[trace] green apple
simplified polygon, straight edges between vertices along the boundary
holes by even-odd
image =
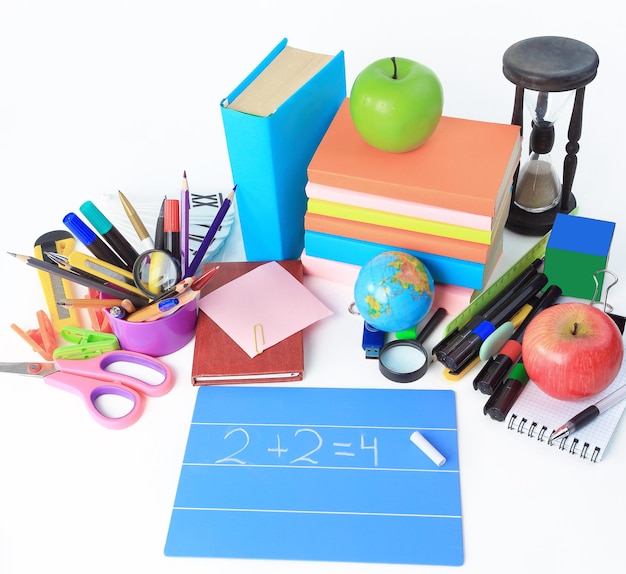
[[[434,132],[441,118],[443,106],[443,89],[437,75],[429,68],[413,60],[402,58],[385,58],[373,62],[358,74],[353,84],[350,95],[350,111],[353,122],[357,130],[366,142],[376,148],[389,152],[405,152],[415,149],[424,143]]]

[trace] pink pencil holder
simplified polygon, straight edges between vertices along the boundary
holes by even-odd
[[[117,337],[122,349],[141,353],[156,357],[162,356],[175,352],[187,344],[194,337],[198,311],[197,300],[183,306],[172,314],[154,321],[146,322],[130,322],[124,319],[114,318],[106,311],[113,332]]]

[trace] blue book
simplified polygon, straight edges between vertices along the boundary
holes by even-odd
[[[221,102],[221,110],[233,180],[237,187],[236,201],[247,261],[299,259],[304,245],[304,218],[307,200],[305,192],[308,165],[315,151],[346,95],[345,64],[343,50],[333,56],[304,51],[287,45],[287,39],[283,39],[272,51],[243,81],[238,87]]]
[[[386,251],[402,251],[417,257],[428,268],[435,282],[449,284],[479,290],[484,289],[497,260],[489,265],[397,247],[392,245],[386,245],[307,230],[305,234],[305,245],[307,255],[360,266],[364,265],[377,255]]]

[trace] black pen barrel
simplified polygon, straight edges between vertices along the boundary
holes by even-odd
[[[548,280],[547,276],[543,273],[539,273],[516,291],[511,298],[507,300],[506,304],[492,308],[489,312],[485,314],[485,318],[497,327],[512,317],[518,311],[535,295],[547,284]]]

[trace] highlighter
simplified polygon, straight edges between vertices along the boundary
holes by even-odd
[[[119,231],[97,207],[90,201],[86,201],[80,206],[80,210],[97,231],[124,262],[127,269],[132,270],[135,261],[138,257],[138,253]]]
[[[521,355],[521,344],[524,333],[528,325],[539,312],[553,305],[562,293],[561,288],[552,284],[545,292],[511,337],[503,346],[499,353],[487,361],[485,365],[474,379],[473,384],[474,388],[484,394],[490,395],[494,393],[501,384],[513,365],[517,362]]]

